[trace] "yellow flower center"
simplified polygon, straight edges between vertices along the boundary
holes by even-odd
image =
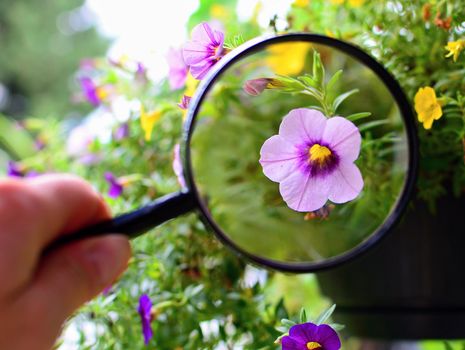
[[[308,342],[306,345],[307,349],[312,350],[318,349],[322,349],[322,346],[317,342]]]
[[[321,165],[327,162],[327,160],[331,157],[332,153],[329,148],[325,147],[318,144],[314,144],[309,150],[309,157],[310,161],[318,163]]]

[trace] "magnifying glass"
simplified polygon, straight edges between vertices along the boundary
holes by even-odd
[[[399,85],[377,61],[357,47],[329,37],[298,33],[255,39],[230,52],[217,62],[202,81],[190,103],[181,152],[183,172],[186,186],[182,191],[165,196],[147,206],[64,237],[55,245],[114,231],[135,237],[168,220],[195,210],[201,219],[226,246],[253,262],[273,269],[290,272],[310,272],[332,267],[347,261],[366,251],[386,235],[399,219],[407,204],[416,179],[418,146],[414,121],[410,106]]]

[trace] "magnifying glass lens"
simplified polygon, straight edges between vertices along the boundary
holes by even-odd
[[[264,261],[291,266],[321,264],[354,251],[378,234],[391,221],[405,190],[409,167],[409,146],[405,122],[398,105],[386,84],[374,70],[353,56],[334,46],[303,41],[270,43],[237,58],[216,77],[197,109],[195,125],[190,141],[190,155],[193,178],[208,220],[220,234],[221,238],[235,248],[259,261]]]

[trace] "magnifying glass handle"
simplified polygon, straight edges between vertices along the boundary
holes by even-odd
[[[45,253],[54,249],[64,244],[91,237],[99,236],[111,233],[119,233],[124,234],[131,238],[134,238],[167,221],[181,215],[191,211],[195,208],[196,204],[195,196],[189,192],[177,192],[162,197],[147,205],[139,209],[96,224],[85,228],[73,233],[62,236],[46,248]]]

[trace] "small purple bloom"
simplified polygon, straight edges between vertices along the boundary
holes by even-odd
[[[169,48],[171,49],[168,52],[166,57],[169,67],[168,78],[170,86],[172,90],[176,90],[182,88],[185,84],[187,78],[188,72],[188,67],[184,61],[182,49]]]
[[[336,332],[328,325],[318,325],[311,323],[305,323],[292,326],[289,331],[289,335],[282,338],[282,350],[339,350],[341,347],[341,342]]]
[[[81,88],[83,93],[85,97],[88,102],[95,106],[97,106],[101,103],[96,86],[90,77],[82,77],[80,80]]]
[[[280,183],[279,190],[284,200],[291,209],[301,212],[308,212],[315,211],[324,206],[328,199],[334,203],[344,203],[355,199],[362,190],[364,182],[360,171],[354,163],[360,154],[361,136],[359,130],[354,124],[345,118],[336,116],[328,119],[319,111],[311,109],[300,108],[292,110],[283,119],[279,129],[279,133],[266,140],[260,151],[261,156],[260,161],[264,173],[270,180]]]
[[[120,141],[128,137],[129,135],[129,127],[128,123],[122,123],[122,124],[118,126],[114,133],[114,139],[118,141]]]
[[[178,104],[179,107],[184,110],[187,110],[190,102],[191,101],[191,97],[186,95],[183,95],[181,102],[181,103]]]
[[[183,169],[181,160],[180,155],[180,145],[176,144],[174,148],[174,154],[172,166],[174,172],[177,177],[178,183],[179,183],[181,187],[185,188],[186,187],[186,183],[183,174]]]
[[[266,88],[269,83],[270,79],[266,78],[257,78],[259,79],[254,79],[246,81],[243,88],[246,93],[253,96],[257,96],[261,94]]]
[[[110,186],[109,189],[108,193],[109,197],[113,198],[117,198],[118,197],[122,194],[123,190],[123,186],[115,176],[110,172],[106,172],[104,176],[106,181],[108,182]]]
[[[191,73],[194,78],[201,80],[211,68],[225,53],[224,44],[224,35],[222,32],[212,29],[206,22],[202,22],[192,29],[191,41],[187,42],[183,48],[184,61],[190,68]]]
[[[21,178],[25,176],[24,172],[21,169],[15,162],[11,161],[9,161],[7,165],[7,175],[10,177],[16,177]]]
[[[153,332],[151,326],[152,317],[151,315],[152,303],[148,295],[144,294],[139,298],[139,303],[138,312],[141,318],[142,325],[142,329],[144,340],[145,345],[148,345],[153,336]]]

